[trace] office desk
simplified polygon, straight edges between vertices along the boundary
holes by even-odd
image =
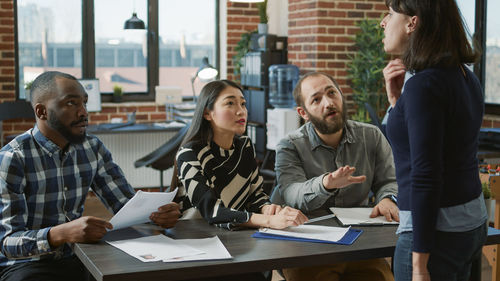
[[[292,267],[325,264],[329,263],[392,256],[396,239],[395,226],[381,227],[359,227],[365,231],[354,244],[349,246],[318,243],[297,242],[269,239],[259,239],[250,237],[256,230],[227,231],[207,224],[203,219],[179,221],[175,228],[168,231],[169,237],[182,239],[212,237],[217,235],[233,257],[233,260],[202,261],[198,262],[165,263],[161,262],[149,263],[144,263],[102,241],[97,244],[75,244],[75,252],[96,280],[179,280],[215,276],[223,274],[232,274],[270,270],[283,267]],[[159,234],[161,229],[152,225],[143,225],[132,228],[138,232],[133,234],[130,228],[123,233],[124,239],[146,235]],[[320,224],[327,225],[327,220]]]
[[[153,263],[144,263],[102,241],[97,244],[76,244],[74,250],[77,255],[96,280],[180,280],[229,274],[263,271],[286,267],[308,266],[392,256],[397,238],[395,234],[396,226],[370,227],[357,227],[365,231],[352,246],[317,243],[298,242],[268,239],[259,239],[250,237],[255,230],[229,231],[210,226],[203,220],[185,220],[179,222],[176,227],[168,231],[169,237],[182,239],[211,237],[217,235],[234,258],[230,260],[170,263],[157,262]],[[161,228],[151,225],[140,225],[118,233],[121,239],[134,238],[143,235],[152,235],[161,233]],[[500,243],[500,234],[488,237],[488,244]],[[333,219],[317,223],[324,225],[336,225]]]

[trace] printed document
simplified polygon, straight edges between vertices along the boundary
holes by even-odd
[[[348,232],[349,228],[336,227],[316,225],[302,225],[294,227],[289,227],[285,229],[281,230],[272,229],[268,228],[263,228],[259,229],[259,232],[277,235],[287,236],[291,237],[300,238],[322,240],[326,241],[337,242],[344,237],[347,232]]]
[[[165,259],[171,259],[201,254],[205,253],[203,251],[196,249],[178,241],[161,234],[160,235],[150,236],[132,239],[113,241],[106,241],[107,243],[144,262],[150,262],[161,261]]]
[[[196,255],[184,256],[176,258],[163,259],[164,262],[172,262],[191,261],[210,260],[227,259],[231,259],[232,257],[218,237],[215,236],[210,238],[196,239],[180,239],[176,240],[177,242],[188,245],[194,248],[204,252],[204,253]]]
[[[159,235],[130,239],[114,241],[106,241],[107,243],[144,262],[154,262],[158,261],[169,262],[194,261],[204,260],[231,259],[232,257],[217,236],[209,238],[197,239],[180,239],[176,240],[160,234]]]
[[[113,230],[124,228],[138,224],[149,222],[149,217],[153,212],[157,211],[159,207],[172,202],[177,192],[176,188],[173,192],[145,192],[139,191],[111,218],[110,222],[113,226]]]
[[[400,223],[396,221],[388,222],[384,216],[380,216],[373,218],[369,218],[373,208],[366,207],[356,208],[344,208],[332,207],[330,209],[333,214],[335,214],[340,223],[345,226],[352,225],[378,225],[393,224],[395,225]]]

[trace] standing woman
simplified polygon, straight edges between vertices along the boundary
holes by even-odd
[[[187,209],[191,205],[200,212],[203,218],[212,224],[228,229],[233,229],[243,227],[267,227],[279,229],[303,224],[308,218],[298,210],[288,207],[282,208],[278,205],[271,204],[268,196],[263,191],[262,186],[263,180],[259,173],[258,167],[256,162],[254,148],[249,137],[243,135],[246,129],[247,115],[246,103],[241,89],[235,82],[227,80],[209,82],[202,90],[197,104],[191,126],[176,156],[177,175],[185,189],[187,196],[184,201],[183,209]],[[177,186],[175,178],[172,186]]]
[[[474,62],[478,56],[469,44],[461,15],[454,0],[385,0],[390,11],[380,23],[385,32],[384,47],[386,52],[399,58],[389,62],[384,71],[387,94],[392,107],[387,126],[387,134],[392,146],[396,167],[396,176],[399,188],[398,203],[400,210],[400,225],[397,232],[399,236],[395,252],[394,272],[396,280],[468,280],[472,261],[480,257],[482,245],[485,241],[487,216],[479,178],[477,153],[479,132],[484,110],[481,86],[478,80],[465,64]],[[414,74],[404,85],[404,93],[401,94],[406,69]]]

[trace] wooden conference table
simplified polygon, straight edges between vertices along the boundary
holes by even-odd
[[[179,221],[175,227],[167,231],[167,235],[173,238],[180,239],[205,238],[217,235],[233,257],[231,260],[202,261],[171,263],[158,262],[146,263],[140,261],[103,241],[96,244],[76,244],[74,250],[76,254],[96,280],[146,280],[150,281],[159,280],[180,280],[269,270],[289,267],[308,266],[392,256],[397,238],[395,234],[396,226],[385,226],[355,227],[364,231],[361,236],[350,246],[331,244],[287,241],[281,240],[254,238],[250,237],[256,230],[227,231],[207,224],[203,219]],[[116,239],[136,238],[141,236],[152,235],[161,233],[162,229],[153,225],[145,224],[131,228],[109,233]],[[500,235],[489,235],[487,244],[500,244]],[[328,219],[314,224],[337,226],[335,219]]]

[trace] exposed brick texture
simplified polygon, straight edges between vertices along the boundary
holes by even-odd
[[[335,77],[346,96],[348,102],[351,109],[352,91],[348,85],[346,65],[349,60],[348,55],[354,54],[353,37],[360,30],[355,25],[359,19],[368,18],[379,19],[386,10],[384,0],[305,0],[289,0],[289,15],[288,56],[289,62],[298,66],[302,73],[313,71],[325,72]]]
[[[356,21],[362,18],[379,18],[387,10],[383,0],[288,0],[289,5],[288,40],[288,56],[289,62],[298,66],[303,73],[309,71],[322,71],[333,75],[338,81],[348,100],[350,100],[352,91],[348,85],[346,67],[348,56],[354,52],[352,38],[358,29],[355,25]],[[0,4],[0,102],[11,101],[15,100],[15,95],[14,26],[14,17],[13,0],[2,0]],[[235,80],[232,57],[236,54],[234,49],[242,33],[257,29],[259,18],[256,4],[227,2],[227,67],[228,79]],[[163,106],[157,106],[152,103],[128,103],[118,104],[104,103],[100,113],[91,113],[89,119],[92,124],[107,122],[116,117],[122,118],[126,121],[126,112],[137,111],[136,122],[152,122],[165,120],[165,110]],[[6,135],[19,133],[32,126],[35,120],[15,120],[8,122],[3,122],[3,130]],[[493,115],[486,115],[482,125],[486,127],[500,126],[500,117]]]
[[[236,54],[235,47],[241,38],[241,34],[251,31],[256,30],[259,20],[257,5],[256,4],[228,2],[227,3],[227,75],[229,80],[235,80],[234,74],[234,69],[233,56]]]

